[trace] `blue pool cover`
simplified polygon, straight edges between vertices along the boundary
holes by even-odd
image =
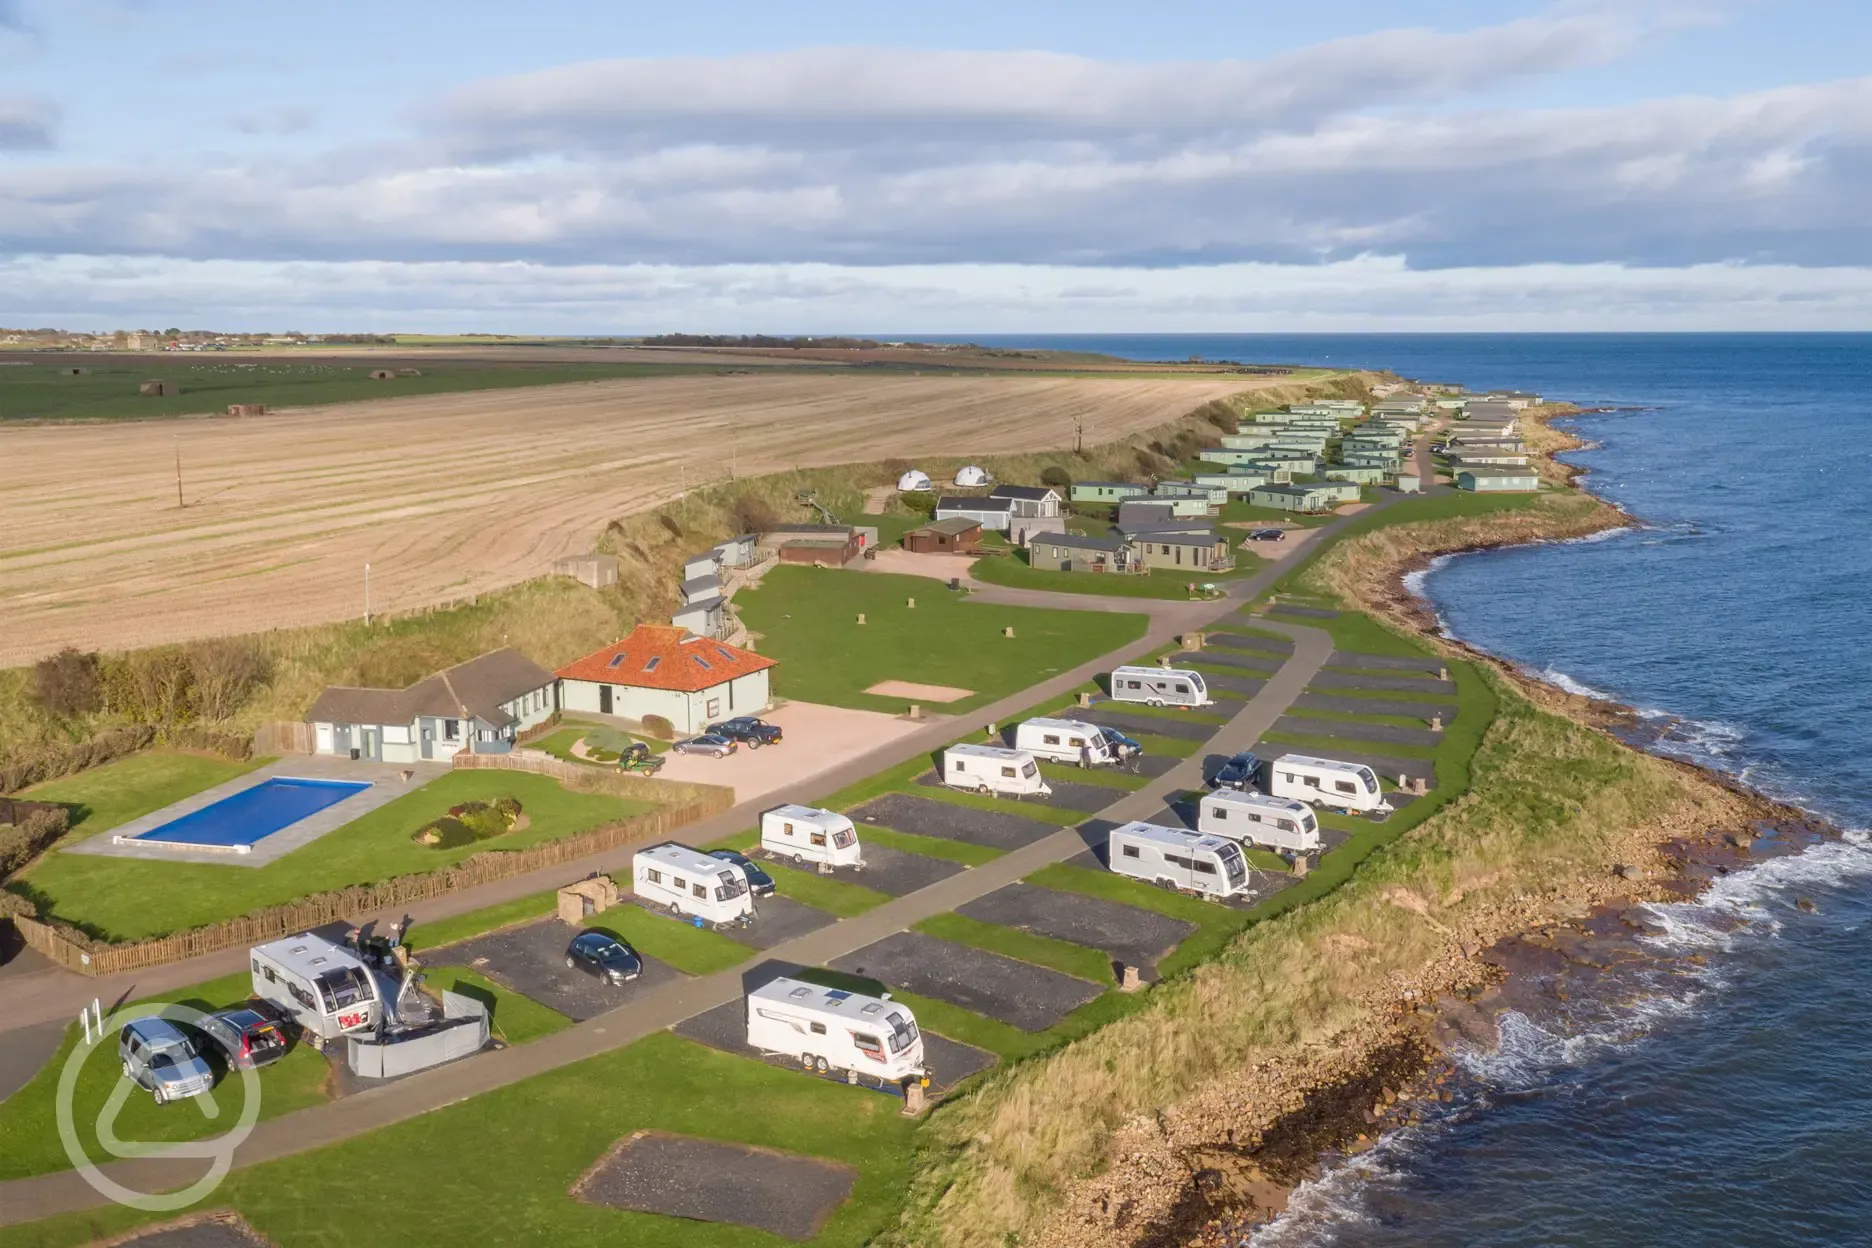
[[[136,840],[215,846],[249,845],[372,786],[365,782],[274,777],[132,838]]]

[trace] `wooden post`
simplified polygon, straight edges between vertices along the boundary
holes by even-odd
[[[1093,704],[1093,693],[1081,691],[1077,696],[1077,705],[1082,708],[1090,708]]]
[[[919,704],[910,704],[907,711],[907,717],[912,720],[921,720],[923,716],[921,708]]]
[[[1439,714],[1432,716],[1430,723],[1430,729],[1434,732],[1439,732],[1443,731],[1442,716]]]
[[[1448,667],[1440,667],[1438,673],[1438,679],[1442,681],[1447,681],[1450,679]]]

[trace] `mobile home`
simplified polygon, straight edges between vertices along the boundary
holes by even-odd
[[[862,850],[852,821],[847,816],[825,809],[789,804],[762,813],[760,847],[769,854],[788,859],[799,865],[809,862],[862,868]]]
[[[1246,860],[1235,840],[1135,821],[1111,830],[1108,845],[1109,865],[1115,874],[1221,901],[1241,893],[1249,886]]]
[[[667,910],[671,915],[698,918],[716,926],[752,921],[754,913],[753,899],[745,872],[738,864],[713,857],[685,845],[668,842],[637,851],[632,860],[632,892],[647,904]]]
[[[798,1057],[803,1066],[823,1073],[844,1072],[898,1082],[926,1077],[923,1043],[912,1011],[886,997],[873,997],[780,976],[746,996],[747,1044],[765,1054]]]
[[[1239,842],[1303,854],[1318,851],[1321,842],[1317,817],[1305,803],[1294,799],[1272,797],[1256,792],[1222,789],[1204,795],[1199,801],[1197,828],[1202,833],[1230,838]]]
[[[1021,722],[1015,730],[1014,747],[1027,751],[1037,759],[1088,767],[1118,762],[1106,739],[1097,726],[1074,720],[1047,718],[1034,718]]]
[[[1029,794],[1048,795],[1053,791],[1040,774],[1034,756],[1027,750],[975,744],[956,744],[945,749],[943,756],[943,782],[951,787],[969,789],[986,794],[1019,796]]]
[[[1201,707],[1213,704],[1201,673],[1190,669],[1127,665],[1116,668],[1110,678],[1111,698],[1121,702],[1140,702],[1153,706]]]
[[[1270,795],[1358,813],[1391,809],[1383,796],[1376,775],[1364,765],[1289,753],[1268,764],[1268,787]]]
[[[322,1042],[374,1028],[383,1012],[381,993],[375,977],[360,959],[341,945],[309,932],[252,947],[250,954],[253,995],[290,1016],[299,1026]]]
[[[1540,487],[1540,478],[1534,470],[1522,468],[1506,467],[1502,468],[1479,468],[1459,470],[1455,474],[1455,484],[1458,489],[1476,492],[1537,492]]]

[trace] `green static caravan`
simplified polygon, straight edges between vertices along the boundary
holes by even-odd
[[[1417,430],[1419,422],[1410,418],[1386,417],[1374,417],[1365,427],[1378,432],[1393,432],[1405,435],[1413,433]]]
[[[1248,428],[1257,426],[1262,427],[1278,425],[1284,425],[1294,419],[1294,414],[1289,412],[1275,411],[1255,413],[1249,421],[1238,424],[1238,431],[1244,431]]]
[[[1117,538],[1065,533],[1034,534],[1029,538],[1028,555],[1031,568],[1044,571],[1131,574],[1147,571],[1145,564],[1135,557],[1129,544]]]
[[[1540,485],[1539,476],[1530,469],[1505,468],[1490,468],[1466,469],[1455,473],[1455,484],[1458,489],[1475,492],[1537,492]]]
[[[1336,436],[1343,427],[1344,422],[1336,418],[1327,416],[1301,416],[1288,423],[1286,427],[1289,431],[1294,431],[1324,433]]]
[[[1207,516],[1228,501],[1227,489],[1207,486],[1193,481],[1169,480],[1157,483],[1152,495],[1152,500],[1170,503],[1174,517]]]
[[[1363,430],[1346,435],[1343,441],[1345,445],[1372,446],[1394,449],[1402,446],[1405,440],[1403,435],[1391,432]]]
[[[1270,445],[1280,435],[1274,432],[1264,431],[1260,432],[1248,432],[1221,436],[1220,446],[1225,449],[1254,449]]]
[[[1251,489],[1269,482],[1271,475],[1261,472],[1247,472],[1234,471],[1226,473],[1197,472],[1193,476],[1194,483],[1222,490],[1225,495],[1236,494],[1245,494]]]
[[[1320,475],[1328,481],[1342,481],[1360,484],[1381,484],[1389,474],[1387,468],[1376,466],[1337,464],[1329,464],[1322,467]]]
[[[1142,484],[1130,482],[1095,481],[1081,481],[1072,483],[1070,496],[1072,502],[1115,503],[1130,498],[1148,496],[1151,488]]]
[[[1323,437],[1310,438],[1287,436],[1276,440],[1267,450],[1277,452],[1301,452],[1317,457],[1323,453],[1329,441]]]
[[[1338,460],[1343,466],[1391,470],[1397,468],[1401,462],[1401,457],[1398,453],[1378,451],[1363,451],[1356,449],[1343,450]]]
[[[1299,513],[1318,513],[1329,511],[1342,500],[1336,487],[1344,483],[1311,482],[1303,484],[1272,484],[1249,492],[1248,501],[1251,505]],[[1359,486],[1350,485],[1355,500],[1358,496]]]
[[[1263,448],[1242,449],[1215,448],[1202,450],[1198,455],[1199,461],[1225,465],[1246,464],[1256,462],[1266,457],[1270,452]]]
[[[1475,467],[1480,468],[1511,467],[1524,468],[1529,466],[1528,456],[1523,453],[1463,446],[1451,448],[1447,458],[1453,470]]]

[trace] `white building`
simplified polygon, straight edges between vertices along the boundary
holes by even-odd
[[[303,717],[314,729],[314,753],[382,762],[405,762],[446,759],[459,752],[508,753],[517,734],[548,719],[558,709],[555,676],[513,649],[502,649],[456,665],[403,690],[334,686],[323,691]]]
[[[558,669],[561,705],[563,710],[616,716],[641,722],[646,716],[661,716],[681,735],[703,731],[709,723],[736,716],[760,714],[771,706],[770,675],[776,661],[751,651],[695,635],[680,627],[641,624],[625,639]]]

